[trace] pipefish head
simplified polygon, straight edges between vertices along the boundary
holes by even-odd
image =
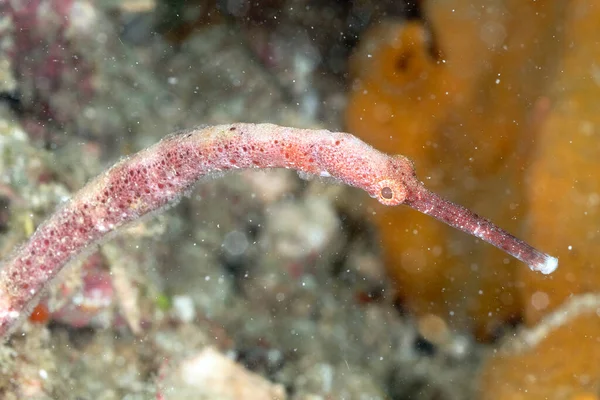
[[[394,206],[406,203],[407,199],[410,199],[419,184],[412,161],[406,157],[401,155],[396,155],[389,158],[386,174],[377,182],[376,187],[377,198],[380,203],[389,206]]]

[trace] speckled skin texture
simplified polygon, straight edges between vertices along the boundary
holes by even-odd
[[[320,176],[331,176],[346,184],[360,188],[385,205],[405,204],[500,247],[538,270],[543,270],[546,256],[467,210],[441,199],[425,189],[416,177],[411,161],[402,156],[389,156],[378,151],[351,135],[323,130],[310,130],[290,128],[267,124],[233,124],[191,130],[171,135],[157,144],[122,161],[88,184],[41,226],[27,242],[5,261],[0,272],[0,336],[6,337],[37,300],[48,284],[69,261],[94,246],[109,233],[126,224],[176,201],[201,178],[225,171],[250,168],[289,168]]]

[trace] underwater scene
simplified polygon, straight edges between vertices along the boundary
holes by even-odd
[[[589,0],[0,0],[0,400],[177,400],[600,400],[600,165],[600,1]]]

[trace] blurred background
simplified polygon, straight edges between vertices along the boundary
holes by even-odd
[[[406,155],[414,160],[419,176],[430,189],[486,217],[545,252],[560,258],[559,270],[547,277],[534,272],[495,248],[405,207],[385,208],[358,191],[319,179],[301,180],[293,171],[247,171],[202,183],[174,209],[131,226],[65,273],[10,342],[0,348],[0,397],[7,399],[346,399],[562,399],[587,400],[600,398],[600,277],[596,267],[600,249],[600,138],[600,3],[590,0],[113,0],[0,0],[0,257],[5,257],[69,196],[110,165],[180,128],[231,122],[269,122],[290,126],[348,131],[386,153]]]

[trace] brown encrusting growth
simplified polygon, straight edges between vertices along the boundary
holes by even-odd
[[[557,267],[557,260],[534,249],[486,220],[427,191],[416,177],[412,162],[403,156],[389,156],[376,150],[350,134],[318,130],[298,129],[266,124],[233,124],[196,129],[175,134],[119,163],[88,184],[37,229],[29,241],[5,261],[0,272],[0,335],[6,337],[36,301],[49,283],[67,263],[96,244],[107,235],[125,224],[176,201],[201,178],[232,170],[254,168],[288,168],[319,176],[333,177],[346,184],[362,189],[385,205],[391,206],[405,204],[497,246],[522,261],[528,263],[533,270],[550,273]]]

